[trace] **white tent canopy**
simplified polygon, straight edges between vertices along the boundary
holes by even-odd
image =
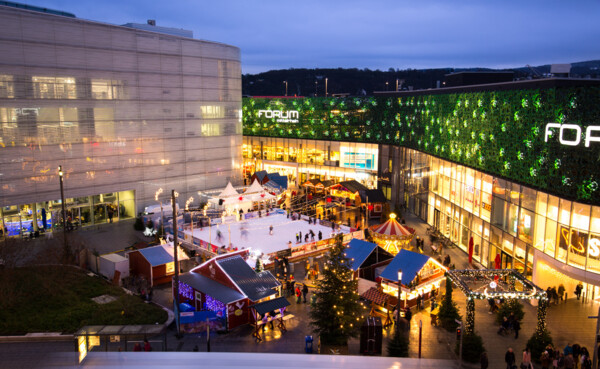
[[[269,201],[277,197],[269,193],[261,186],[256,179],[251,186],[246,189],[243,193],[238,193],[229,182],[227,186],[217,197],[211,197],[208,201],[216,206],[223,206],[226,208],[232,209],[236,208],[247,209],[252,208],[253,202]]]
[[[248,194],[264,192],[265,190],[256,179],[255,180],[250,187],[245,190],[244,193],[245,195]]]
[[[224,198],[229,197],[238,196],[239,194],[234,188],[231,183],[229,181],[226,187],[218,196],[220,198]]]

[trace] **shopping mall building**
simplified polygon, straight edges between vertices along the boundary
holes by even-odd
[[[578,281],[584,282],[588,293],[599,296],[600,274],[600,81],[596,80],[547,79],[529,81],[392,93],[371,97],[323,98],[248,98],[243,101],[244,170],[265,169],[287,174],[291,180],[300,183],[307,179],[356,179],[371,187],[381,188],[393,205],[403,206],[437,228],[466,252],[470,238],[474,239],[474,259],[484,267],[494,268],[496,256],[500,256],[502,268],[515,268],[543,287],[564,285],[571,296]]]
[[[230,179],[235,184],[241,183],[241,81],[240,50],[232,46],[194,39],[191,31],[155,26],[155,22],[120,26],[79,19],[69,13],[4,2],[0,6],[0,144],[0,207],[3,232],[13,235],[27,234],[43,227],[42,218],[47,218],[46,228],[55,224],[60,213],[59,164],[64,170],[64,194],[69,215],[76,222],[87,225],[136,216],[147,205],[156,204],[155,194],[161,187],[164,191],[157,200],[167,203],[172,188],[186,200],[201,190],[224,187]]]

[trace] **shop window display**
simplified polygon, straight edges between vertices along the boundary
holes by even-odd
[[[588,236],[587,232],[582,231],[575,229],[571,229],[570,234],[568,241],[568,248],[569,252],[568,261],[569,265],[574,266],[578,268],[585,269],[586,261],[586,256],[588,253]]]
[[[589,238],[588,247],[588,251],[587,270],[599,273],[600,271],[600,233],[590,233]]]
[[[546,228],[544,244],[544,252],[554,258],[556,257],[556,248],[557,222],[551,219],[547,219],[546,224]]]
[[[560,261],[566,263],[567,261],[567,256],[570,242],[569,227],[558,223],[558,230],[556,238],[558,246],[557,250],[557,254],[556,258]]]

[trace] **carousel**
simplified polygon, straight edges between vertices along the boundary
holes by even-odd
[[[369,227],[369,230],[376,244],[380,246],[388,252],[394,255],[398,254],[402,248],[409,248],[410,243],[414,236],[415,230],[409,227],[402,226],[396,219],[396,215],[392,213],[389,217],[389,220],[382,224]]]

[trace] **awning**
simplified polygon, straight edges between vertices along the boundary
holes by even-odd
[[[255,309],[255,311],[261,315],[263,315],[268,312],[275,311],[282,308],[286,307],[290,305],[289,301],[284,297],[280,297],[278,298],[259,303],[252,306],[251,307]]]

